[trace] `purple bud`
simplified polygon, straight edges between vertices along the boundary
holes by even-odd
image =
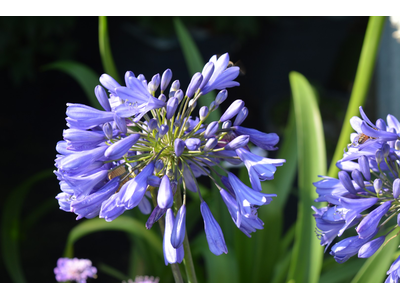
[[[148,185],[155,187],[159,187],[160,185],[161,180],[158,176],[152,175],[148,177],[147,180]]]
[[[179,103],[181,102],[184,96],[184,95],[181,89],[179,89],[176,91],[174,96],[178,99]]]
[[[164,175],[161,181],[158,192],[157,199],[157,203],[160,208],[168,208],[172,207],[173,203],[173,195],[171,186],[170,181],[167,175]]]
[[[359,187],[364,188],[365,188],[364,180],[363,179],[362,174],[358,169],[354,169],[352,172],[352,179],[356,182]]]
[[[162,160],[158,160],[155,164],[155,171],[158,172],[164,168],[164,164]]]
[[[366,239],[371,237],[376,231],[376,229],[381,219],[386,213],[389,209],[393,201],[387,201],[376,208],[367,215],[360,223],[356,228],[356,230],[360,239]]]
[[[338,175],[339,179],[342,184],[350,193],[355,195],[357,193],[350,178],[350,177],[346,171],[339,171]]]
[[[207,106],[204,106],[200,108],[199,113],[200,120],[204,120],[207,117],[209,110]]]
[[[390,147],[386,142],[382,147],[383,156],[386,158],[387,158],[390,152]]]
[[[189,98],[191,98],[195,93],[200,85],[202,81],[203,77],[201,73],[198,72],[194,74],[188,87],[186,92],[186,96]]]
[[[161,75],[157,74],[153,76],[151,81],[149,82],[148,87],[149,92],[154,93],[157,89],[160,83],[160,76]]]
[[[107,139],[111,139],[113,136],[113,132],[112,127],[110,123],[104,123],[102,128],[104,133],[107,138]]]
[[[165,135],[168,131],[169,129],[168,125],[164,124],[160,126],[159,130],[159,134],[161,137]]]
[[[236,126],[237,126],[241,125],[244,120],[245,120],[248,115],[248,109],[245,107],[243,107],[236,117],[236,118],[233,125]]]
[[[170,91],[174,91],[173,92],[177,91],[180,87],[180,82],[179,80],[175,80],[171,85]]]
[[[215,102],[218,107],[221,104],[227,99],[228,93],[226,89],[222,90],[221,90],[217,95],[215,99]]]
[[[204,67],[202,71],[202,73],[203,79],[199,87],[200,90],[207,84],[212,75],[214,71],[214,63],[210,62],[208,62]]]
[[[139,204],[138,203],[138,207],[142,214],[147,215],[151,213],[152,212],[151,205],[149,201],[146,197],[143,197],[143,198]]]
[[[382,131],[386,131],[387,127],[385,121],[382,119],[378,119],[376,122],[376,127]]]
[[[399,197],[400,193],[400,179],[398,178],[396,178],[393,183],[393,196],[396,200]]]
[[[369,242],[368,242],[361,247],[358,252],[358,257],[361,258],[367,258],[371,256],[378,250],[385,240],[385,236],[381,236],[379,237]]]
[[[133,134],[126,137],[113,144],[107,148],[104,154],[109,160],[113,160],[122,158],[129,150],[139,139],[140,138],[140,134]]]
[[[111,109],[107,94],[103,87],[102,87],[99,85],[97,85],[94,91],[97,98],[102,107],[107,111],[111,111]]]
[[[230,120],[223,122],[222,127],[222,129],[226,129],[230,128],[232,124]]]
[[[175,113],[179,103],[179,101],[176,97],[172,97],[167,101],[166,110],[166,119],[168,120],[172,118],[172,117]]]
[[[218,129],[218,121],[214,121],[210,123],[207,127],[204,134],[204,137],[207,138],[214,136],[215,134]]]
[[[190,150],[194,151],[198,149],[201,143],[201,140],[197,138],[190,138],[185,141],[185,143],[186,147]]]
[[[382,161],[384,157],[383,156],[383,152],[381,150],[377,150],[375,154],[376,161],[378,165],[379,166]]]
[[[369,181],[371,180],[371,176],[370,171],[368,158],[367,157],[363,155],[358,159],[359,167],[360,165],[360,170],[364,176],[365,180]]]
[[[200,206],[201,212],[204,222],[204,227],[209,248],[212,253],[216,255],[219,255],[223,253],[228,253],[228,252],[222,231],[218,223],[213,216],[206,202],[202,201]]]
[[[197,105],[197,101],[195,99],[191,99],[188,104],[188,107],[192,109],[194,109]]]
[[[166,213],[165,222],[165,228],[163,242],[163,246],[164,260],[166,265],[171,264],[177,263],[181,263],[183,259],[184,255],[184,250],[182,245],[176,249],[171,245],[171,237],[172,231],[175,221],[175,219],[173,213],[171,209],[168,209]]]
[[[236,100],[232,103],[221,117],[219,122],[223,122],[228,120],[232,118],[238,114],[244,106],[244,101],[243,101],[239,99],[237,100]]]
[[[235,150],[242,147],[246,146],[249,141],[249,135],[241,135],[235,138],[225,146],[225,150]]]
[[[148,125],[149,130],[151,130],[151,131],[157,128],[158,127],[158,123],[156,119],[154,118],[152,119],[150,119],[150,120],[147,125]]]
[[[378,178],[374,180],[373,185],[376,193],[379,194],[382,189],[383,184],[381,179]]]
[[[174,248],[176,248],[180,247],[183,243],[185,236],[185,231],[186,225],[185,227],[186,219],[186,207],[184,203],[180,208],[177,213],[172,231],[171,238],[171,243]]]
[[[177,157],[178,157],[183,153],[185,145],[185,142],[182,140],[178,138],[176,140],[175,138],[174,145],[174,150]]]
[[[160,85],[161,92],[164,92],[165,90],[172,78],[172,71],[170,69],[166,69],[162,75],[161,80],[161,87]]]
[[[151,229],[151,228],[155,222],[156,222],[164,215],[168,208],[162,209],[157,205],[153,210],[147,221],[145,226],[147,229]]]
[[[213,149],[214,149],[214,148],[218,143],[218,139],[214,138],[209,138],[207,141],[203,150],[205,151],[209,151]]]
[[[158,98],[160,100],[164,102],[166,102],[167,98],[164,94],[160,94]]]

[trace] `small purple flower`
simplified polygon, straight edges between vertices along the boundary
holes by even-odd
[[[161,79],[161,83],[160,87],[162,94],[165,91],[168,85],[172,78],[172,71],[170,69],[166,69],[162,75]]]
[[[385,281],[385,283],[398,283],[400,280],[400,255],[393,263],[387,273],[387,275],[389,275]]]
[[[381,219],[386,213],[389,209],[392,203],[392,201],[387,201],[371,212],[362,220],[356,229],[358,234],[361,239],[365,239],[370,237],[370,235],[374,233]]]
[[[184,150],[185,146],[185,142],[183,140],[178,138],[179,139],[175,139],[174,146],[175,155],[178,157],[181,156]]]
[[[177,213],[172,231],[171,238],[171,243],[173,247],[177,249],[178,248],[182,245],[185,237],[186,219],[186,206],[184,203],[180,208]]]
[[[219,255],[223,253],[227,254],[228,252],[222,231],[218,223],[213,216],[206,202],[202,201],[200,207],[204,222],[204,225],[206,236],[210,251],[216,255]]]
[[[57,266],[54,270],[57,282],[75,281],[79,283],[86,283],[87,277],[93,278],[97,278],[97,269],[92,266],[92,262],[88,259],[84,259],[72,258],[74,259],[66,258],[59,258],[57,262]]]
[[[158,192],[157,201],[158,206],[162,209],[172,207],[173,203],[173,197],[172,188],[170,182],[170,181],[167,175],[164,175],[161,181]]]
[[[244,106],[244,101],[243,101],[239,99],[237,100],[235,100],[228,108],[221,117],[219,122],[223,122],[228,120],[232,118],[238,114],[242,109]]]
[[[353,236],[342,240],[334,245],[331,249],[330,253],[338,263],[342,263],[346,261],[351,257],[357,254],[362,246],[368,242],[376,233],[376,232],[369,237],[365,239],[361,239],[357,236]]]
[[[193,76],[189,85],[186,92],[186,96],[190,99],[195,93],[198,89],[203,79],[203,77],[201,73],[195,73]]]
[[[171,97],[167,102],[166,111],[167,109],[166,118],[168,120],[170,120],[175,113],[178,106],[179,102],[178,98],[174,97]]]

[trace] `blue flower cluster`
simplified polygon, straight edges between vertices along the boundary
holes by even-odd
[[[400,127],[400,122],[392,115],[387,115],[387,124],[383,119],[378,119],[375,125],[371,122],[360,107],[361,118],[352,116],[350,122],[356,133],[351,134],[351,142],[343,157],[336,165],[341,170],[338,175],[339,179],[327,177],[318,182],[314,183],[318,196],[315,202],[327,202],[328,206],[319,209],[314,207],[318,236],[321,241],[321,245],[326,245],[326,250],[335,238],[342,235],[346,230],[356,226],[357,235],[346,238],[333,245],[330,252],[337,262],[342,263],[357,254],[361,258],[367,258],[373,255],[383,244],[387,236],[400,226]],[[392,265],[388,272],[387,282],[399,282],[400,276],[400,256]]]
[[[55,163],[57,176],[62,191],[57,197],[61,210],[76,213],[77,219],[99,217],[111,222],[126,211],[138,207],[141,212],[150,215],[146,224],[148,229],[165,214],[165,228],[163,245],[165,264],[181,262],[184,256],[183,243],[185,236],[187,190],[198,192],[201,200],[200,209],[210,250],[217,255],[228,252],[221,229],[199,191],[197,177],[208,176],[216,184],[236,226],[248,236],[257,229],[263,229],[263,222],[257,217],[257,208],[268,203],[277,195],[261,193],[261,181],[273,179],[277,166],[281,166],[286,160],[261,157],[251,152],[247,144],[251,143],[265,150],[275,150],[280,137],[273,133],[264,133],[241,125],[249,113],[243,100],[234,100],[218,121],[206,123],[207,117],[227,99],[228,93],[226,89],[240,84],[233,80],[239,75],[239,67],[229,67],[229,54],[218,57],[214,55],[199,73],[194,74],[185,92],[181,90],[179,80],[174,80],[166,93],[172,78],[172,71],[168,68],[161,76],[157,74],[148,82],[142,74],[136,76],[129,70],[125,75],[125,87],[105,73],[100,78],[100,82],[105,88],[99,85],[95,89],[95,94],[104,111],[81,104],[67,103],[67,128],[63,133],[63,139],[56,146],[58,153]],[[245,163],[252,187],[246,186],[232,173],[220,166],[225,161],[235,164]],[[191,116],[197,104],[199,97],[213,90],[220,90],[215,99],[210,105],[201,107],[198,111],[198,117]]]

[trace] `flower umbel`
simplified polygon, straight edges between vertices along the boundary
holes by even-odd
[[[64,130],[64,140],[57,144],[58,155],[55,160],[56,172],[62,192],[56,197],[62,210],[77,213],[77,219],[100,217],[110,222],[128,210],[138,207],[141,212],[150,215],[145,227],[149,229],[166,214],[166,227],[164,235],[164,256],[166,264],[181,262],[183,258],[183,242],[185,237],[187,190],[199,193],[206,234],[212,252],[217,255],[228,252],[222,231],[207,204],[201,197],[197,181],[200,176],[208,176],[218,188],[236,226],[248,236],[257,229],[263,229],[263,223],[257,216],[258,208],[269,203],[275,195],[261,193],[261,181],[273,179],[276,168],[284,163],[284,159],[269,159],[251,153],[247,144],[253,143],[265,150],[275,150],[280,137],[273,133],[264,133],[257,130],[240,126],[249,114],[243,100],[238,99],[233,102],[218,121],[207,122],[208,117],[228,98],[227,88],[240,85],[234,79],[239,75],[239,67],[228,67],[229,55],[225,54],[220,57],[213,56],[201,72],[194,74],[186,91],[181,89],[179,80],[173,81],[168,93],[168,86],[173,77],[171,69],[166,70],[161,77],[156,73],[148,83],[142,74],[136,77],[130,70],[125,75],[125,87],[105,73],[100,78],[101,85],[95,87],[95,94],[105,111],[98,110],[82,104],[67,104],[67,123],[68,129]],[[252,188],[246,186],[233,174],[224,169],[221,164],[224,160],[236,164],[244,163],[249,172]],[[220,90],[216,98],[209,107],[205,106],[199,108],[199,117],[193,115],[199,98],[213,90]],[[147,198],[153,198],[152,207]],[[155,95],[160,86],[160,94]],[[177,203],[176,197],[183,200]]]
[[[342,263],[358,253],[358,258],[366,258],[372,256],[384,243],[386,237],[400,226],[399,222],[400,202],[400,160],[399,156],[400,122],[392,115],[387,115],[387,123],[379,118],[375,124],[371,122],[360,106],[360,113],[363,118],[353,117],[350,121],[353,128],[357,133],[351,134],[351,142],[343,157],[336,165],[341,170],[337,179],[327,177],[314,184],[319,195],[315,202],[328,202],[328,206],[320,209],[314,207],[318,236],[321,240],[321,245],[329,246],[336,236],[341,236],[345,230],[355,226],[357,235],[344,239],[333,245],[330,252],[338,263]],[[386,282],[399,282],[399,264],[397,259],[390,268]]]

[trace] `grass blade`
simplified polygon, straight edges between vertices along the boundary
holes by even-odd
[[[319,241],[314,234],[315,224],[310,207],[314,204],[313,200],[318,197],[312,183],[318,180],[318,175],[322,175],[326,173],[326,155],[323,128],[320,114],[315,95],[311,86],[305,77],[299,73],[295,72],[291,72],[289,76],[293,97],[297,134],[298,166],[298,183],[299,191],[298,214],[296,224],[296,228],[292,259],[289,271],[288,281],[293,282],[318,282],[322,264],[323,252],[323,248],[319,245]]]

